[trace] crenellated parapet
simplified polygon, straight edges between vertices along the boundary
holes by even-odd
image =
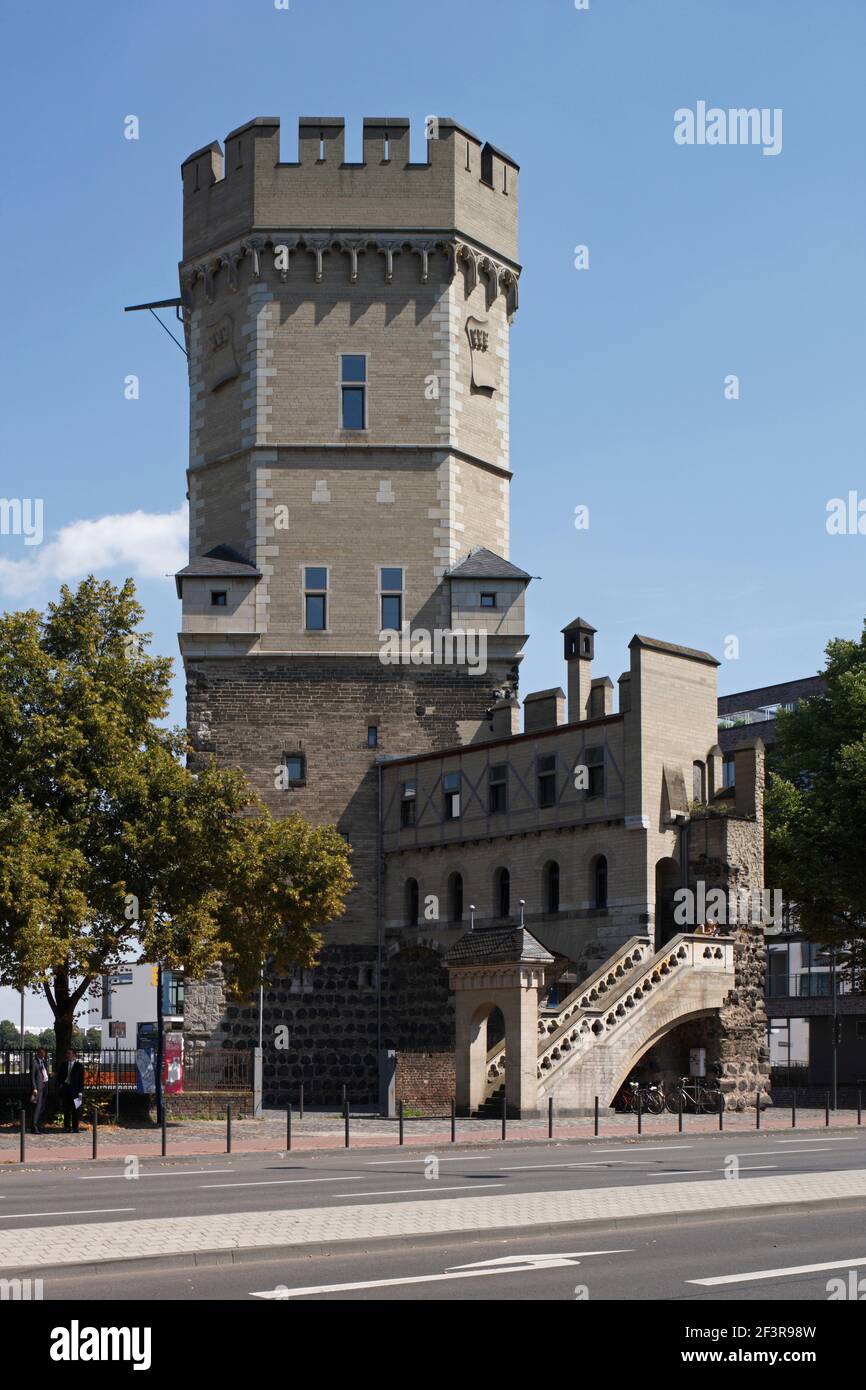
[[[234,294],[240,286],[242,266],[247,266],[250,281],[260,281],[272,276],[285,284],[298,276],[319,284],[332,276],[344,283],[353,284],[358,280],[359,256],[378,258],[384,284],[393,282],[396,256],[417,257],[417,277],[420,284],[429,283],[435,257],[440,257],[434,271],[438,279],[447,281],[464,274],[467,294],[483,281],[488,309],[502,294],[509,319],[517,311],[519,269],[457,236],[431,234],[409,235],[371,235],[360,231],[341,233],[314,231],[284,233],[276,231],[239,238],[216,253],[191,262],[180,270],[181,290],[187,304],[191,306],[197,286],[208,304],[213,303],[221,287]]]
[[[459,237],[480,254],[496,256],[502,265],[517,270],[517,165],[509,156],[449,118],[429,117],[425,125],[427,160],[413,163],[409,158],[409,121],[400,117],[364,118],[362,162],[346,162],[344,118],[315,116],[299,119],[298,160],[281,160],[279,118],[259,117],[228,134],[223,148],[215,141],[190,155],[182,164],[184,216],[183,266],[236,242],[238,238],[283,227],[302,238],[304,228],[347,238],[370,233]]]

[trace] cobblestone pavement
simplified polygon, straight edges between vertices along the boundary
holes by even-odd
[[[429,1235],[534,1228],[589,1222],[617,1223],[620,1227],[637,1218],[683,1216],[706,1211],[746,1211],[780,1203],[786,1208],[827,1200],[849,1201],[866,1198],[866,1169],[757,1178],[744,1183],[721,1180],[525,1193],[495,1196],[325,1207],[54,1226],[0,1231],[0,1268],[34,1269],[148,1257],[183,1257],[211,1251],[236,1251],[375,1239],[407,1239]]]
[[[206,1155],[226,1152],[226,1122],[221,1120],[170,1123],[167,1132],[167,1154],[180,1156]],[[249,1153],[286,1150],[286,1120],[284,1112],[269,1111],[262,1120],[233,1120],[232,1152]],[[89,1128],[74,1136],[56,1132],[26,1136],[26,1163],[66,1162],[91,1158],[92,1134]],[[342,1148],[345,1142],[343,1117],[333,1112],[306,1112],[302,1120],[293,1114],[293,1149],[303,1150]],[[99,1129],[99,1155],[107,1157],[120,1151],[125,1155],[152,1156],[160,1151],[161,1134],[158,1128],[103,1126]],[[398,1144],[398,1123],[365,1113],[351,1115],[350,1140],[352,1147],[389,1147]],[[422,1145],[450,1140],[450,1122],[448,1117],[405,1121],[405,1145]],[[501,1143],[501,1121],[458,1119],[457,1143]],[[600,1117],[599,1135],[622,1137],[638,1134],[636,1115],[607,1113]],[[594,1137],[592,1117],[555,1121],[554,1135],[558,1139],[588,1140]],[[547,1120],[508,1120],[508,1140],[536,1140],[548,1138]],[[19,1162],[19,1135],[15,1126],[0,1126],[0,1165]],[[643,1137],[665,1136],[678,1133],[677,1116],[643,1116]],[[761,1130],[791,1129],[791,1110],[776,1108],[761,1113]],[[716,1116],[685,1116],[683,1124],[684,1134],[718,1133]],[[757,1128],[755,1113],[724,1114],[724,1132],[741,1133]],[[797,1110],[797,1129],[824,1129],[824,1109]],[[830,1114],[830,1129],[842,1129],[857,1125],[856,1111],[841,1110]]]

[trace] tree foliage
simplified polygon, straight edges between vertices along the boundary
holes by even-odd
[[[825,693],[777,716],[778,741],[773,749],[766,801],[768,882],[781,887],[786,900],[797,905],[802,932],[811,940],[838,947],[853,945],[853,955],[860,958],[866,939],[866,625],[859,640],[833,639],[826,648]]]
[[[271,956],[280,968],[312,962],[321,940],[315,928],[341,914],[351,882],[347,847],[333,826],[310,826],[297,817],[275,820],[257,800],[242,773],[210,764],[193,773],[185,764],[186,735],[162,726],[170,694],[171,661],[148,653],[148,637],[137,630],[143,615],[130,580],[120,587],[89,577],[74,591],[66,587],[44,615],[32,610],[0,617],[0,981],[15,988],[41,985],[54,1013],[58,1048],[69,1046],[75,1007],[104,973],[132,955],[196,975],[221,960],[230,988],[243,989],[256,981],[262,960]]]

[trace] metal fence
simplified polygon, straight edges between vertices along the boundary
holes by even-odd
[[[226,1091],[247,1091],[252,1089],[254,1053],[250,1050],[206,1049],[185,1054],[183,1068],[183,1092]]]
[[[79,1050],[76,1058],[83,1064],[85,1091],[114,1090],[136,1091],[137,1087],[136,1049]],[[0,1053],[0,1075],[9,1077],[16,1076],[28,1078],[35,1055],[35,1049],[17,1049],[3,1049]],[[54,1053],[46,1050],[45,1060],[50,1079],[57,1080],[57,1060]]]

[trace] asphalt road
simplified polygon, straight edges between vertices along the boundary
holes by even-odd
[[[386,1202],[536,1191],[577,1190],[659,1181],[663,1183],[724,1177],[736,1158],[739,1179],[799,1173],[829,1172],[866,1167],[866,1132],[838,1137],[799,1137],[795,1134],[726,1135],[623,1142],[487,1146],[450,1152],[448,1143],[421,1150],[360,1150],[319,1154],[251,1155],[143,1161],[125,1166],[122,1160],[39,1170],[0,1169],[0,1230],[76,1223],[313,1207],[349,1203]]]
[[[561,1231],[554,1235],[445,1239],[434,1244],[371,1247],[328,1256],[312,1255],[270,1256],[254,1262],[188,1269],[116,1265],[92,1275],[71,1270],[45,1276],[43,1298],[79,1306],[81,1301],[242,1300],[261,1304],[263,1319],[274,1303],[313,1301],[549,1300],[591,1303],[584,1315],[590,1320],[592,1301],[608,1300],[688,1302],[763,1300],[828,1301],[828,1280],[839,1279],[849,1291],[853,1280],[863,1279],[862,1293],[866,1293],[866,1206],[862,1212],[825,1212],[694,1220],[672,1228],[642,1223],[634,1232]],[[808,1325],[805,1312],[796,1321]]]

